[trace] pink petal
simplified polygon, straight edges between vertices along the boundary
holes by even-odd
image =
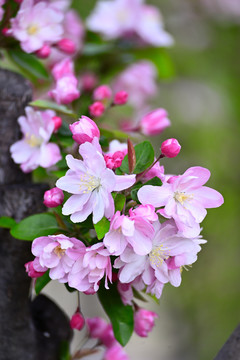
[[[200,204],[206,208],[213,208],[218,207],[222,205],[224,201],[223,196],[217,191],[211,188],[204,186],[200,188],[195,190],[194,191],[194,197]]]
[[[136,179],[136,175],[115,175],[116,184],[113,190],[114,191],[121,191],[130,187],[134,184]]]
[[[171,190],[171,185],[166,183],[165,185],[159,186],[146,185],[139,189],[138,193],[137,194],[140,202],[145,205],[148,204],[155,206],[153,207],[158,207],[165,206],[170,199],[173,195],[172,188]]]

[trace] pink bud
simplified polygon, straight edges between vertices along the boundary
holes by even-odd
[[[42,276],[45,272],[39,272],[34,269],[33,265],[33,261],[29,261],[31,262],[25,263],[24,267],[25,265],[26,272],[27,272],[29,277],[33,278],[37,278]]]
[[[52,74],[55,80],[57,80],[67,75],[73,75],[74,71],[74,68],[72,60],[70,58],[66,58],[61,61],[55,64],[53,68],[52,69]]]
[[[128,93],[125,91],[120,91],[115,94],[113,103],[116,105],[123,105],[127,103],[128,99]]]
[[[177,156],[181,149],[181,147],[179,143],[176,139],[172,138],[167,140],[166,140],[162,143],[161,147],[161,151],[163,155],[169,158],[172,158]]]
[[[35,52],[36,56],[39,58],[43,59],[47,58],[50,54],[51,53],[51,49],[49,45],[48,44],[44,44],[42,48]]]
[[[79,120],[79,121],[72,123],[74,124],[69,125],[70,131],[72,132],[73,136],[73,140],[77,142],[78,144],[82,144],[86,142],[92,142],[93,138],[95,137],[100,138],[100,132],[95,122],[86,116],[82,116]]]
[[[85,321],[82,315],[79,311],[76,311],[76,312],[72,317],[70,321],[70,327],[73,329],[82,330],[85,324]]]
[[[107,85],[101,85],[94,90],[93,94],[93,98],[95,101],[99,101],[111,98],[112,94],[112,92],[111,88]]]
[[[174,183],[177,178],[179,178],[179,176],[177,176],[173,175],[175,176],[170,176],[167,181],[167,182],[171,184]]]
[[[118,151],[113,154],[106,154],[104,155],[104,159],[106,163],[106,166],[110,169],[115,169],[120,167],[122,163],[123,159],[125,156],[124,152],[120,151]]]
[[[86,323],[88,328],[89,336],[92,338],[101,338],[101,337],[104,333],[108,327],[108,323],[103,319],[99,317],[96,317],[92,318],[88,318],[86,319]]]
[[[48,92],[48,95],[52,98],[59,104],[68,104],[75,100],[75,99],[79,98],[80,94],[80,93],[77,87],[78,83],[78,82],[75,76],[71,74],[70,74],[58,79],[55,88]]]
[[[137,334],[141,337],[147,337],[149,332],[151,331],[155,324],[153,320],[159,316],[154,312],[143,309],[140,308],[140,309],[135,312],[134,317],[134,329]]]
[[[12,29],[6,28],[6,27],[2,29],[2,35],[6,37],[8,37],[12,35]]]
[[[159,108],[155,110],[154,110],[146,115],[141,119],[140,124],[143,134],[148,135],[155,135],[159,134],[165,130],[165,129],[171,125],[171,123],[169,119],[168,118],[168,114],[165,109]]]
[[[97,80],[96,75],[93,73],[84,73],[80,78],[80,84],[81,88],[85,91],[92,91],[95,86],[96,86]]]
[[[124,350],[120,345],[121,344],[116,343],[107,349],[104,355],[104,360],[129,360],[129,358],[127,354],[126,354]]]
[[[44,205],[50,208],[53,208],[58,206],[62,204],[64,199],[64,195],[62,190],[56,187],[53,188],[49,190],[44,193],[44,202],[43,200]]]
[[[91,105],[89,107],[89,111],[91,116],[95,117],[99,117],[104,113],[105,109],[105,107],[101,102],[97,101],[98,102],[95,102]]]
[[[57,44],[59,49],[65,53],[70,55],[74,53],[75,53],[76,49],[76,47],[74,43],[71,39],[65,38],[63,39],[61,39]]]
[[[61,117],[55,116],[51,118],[53,119],[52,120],[54,123],[54,132],[57,132],[58,130],[62,125],[62,121]]]

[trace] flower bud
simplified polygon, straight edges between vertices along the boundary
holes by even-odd
[[[127,103],[128,99],[128,93],[125,91],[120,91],[115,94],[113,103],[116,105],[123,105]]]
[[[51,51],[51,49],[49,45],[48,44],[44,44],[42,47],[42,48],[35,52],[36,56],[41,59],[45,59],[46,58],[50,55]]]
[[[95,102],[91,105],[89,107],[89,111],[91,116],[96,117],[101,117],[105,110],[105,106],[100,102],[98,101],[96,102]]]
[[[12,29],[10,29],[6,27],[2,29],[2,35],[6,37],[8,37],[12,35]]]
[[[101,85],[94,90],[93,95],[93,99],[96,101],[100,101],[111,98],[112,94],[112,92],[111,88],[107,85]]]
[[[85,321],[82,315],[79,311],[76,311],[76,312],[72,317],[70,321],[70,327],[73,329],[80,330],[78,331],[82,330],[85,324]]]
[[[165,129],[171,125],[170,121],[168,118],[168,114],[165,109],[159,108],[155,110],[154,110],[146,115],[141,119],[140,124],[143,134],[151,136],[151,135],[155,135],[159,134],[165,130]]]
[[[91,72],[83,74],[80,78],[80,85],[82,90],[87,91],[92,91],[95,86],[96,86],[97,80],[96,75],[93,73],[89,73]]]
[[[25,263],[24,267],[25,265],[26,272],[27,272],[29,277],[33,278],[37,278],[42,276],[45,272],[39,272],[34,269],[33,265],[33,261],[29,261],[31,262]]]
[[[52,120],[54,123],[54,132],[57,132],[58,130],[62,125],[62,121],[61,117],[55,116],[51,118],[53,119]]]
[[[49,190],[44,193],[44,200],[43,202],[46,207],[53,208],[58,206],[62,204],[64,199],[64,195],[62,190],[56,187]]]
[[[74,67],[73,62],[70,58],[66,58],[59,62],[54,65],[51,71],[54,78],[56,80],[60,79],[65,76],[74,74]]]
[[[63,76],[62,78],[58,79],[56,85],[55,89],[48,91],[48,95],[52,98],[59,104],[68,104],[75,100],[75,99],[79,98],[80,94],[80,93],[77,87],[78,83],[78,82],[75,76],[70,74],[70,75]]]
[[[153,326],[155,325],[154,320],[154,319],[159,316],[154,312],[143,309],[141,309],[141,308],[137,310],[134,315],[134,329],[138,336],[139,335],[141,337],[147,337],[149,332],[152,331]]]
[[[181,149],[181,147],[179,143],[176,139],[172,138],[167,140],[166,140],[162,143],[161,148],[162,155],[163,155],[169,158],[172,158],[177,156]]]
[[[65,38],[63,39],[61,39],[57,44],[59,49],[65,53],[71,55],[75,53],[76,49],[76,47],[74,43],[71,39]]]
[[[77,142],[78,144],[82,144],[86,142],[92,142],[93,138],[95,137],[100,138],[100,132],[95,122],[86,116],[82,116],[79,120],[79,121],[72,123],[74,124],[69,125],[70,131],[72,132],[73,136],[73,140]]]

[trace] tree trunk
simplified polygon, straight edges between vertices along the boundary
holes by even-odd
[[[59,348],[61,342],[69,340],[72,334],[67,317],[52,301],[42,295],[38,297],[30,305],[29,294],[30,280],[25,271],[24,264],[32,259],[30,242],[17,240],[12,237],[8,230],[0,228],[0,319],[0,360],[59,360]],[[42,202],[44,191],[48,188],[44,185],[31,183],[31,176],[22,172],[12,160],[9,151],[9,146],[21,137],[17,120],[19,116],[24,114],[24,109],[31,99],[32,93],[30,85],[22,76],[6,70],[0,70],[0,193],[0,216],[11,216],[17,221],[32,214],[42,212],[45,208]]]

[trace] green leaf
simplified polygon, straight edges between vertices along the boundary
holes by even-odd
[[[122,211],[123,208],[126,200],[126,197],[122,194],[116,194],[115,198],[114,196],[115,212],[118,211]]]
[[[8,53],[12,61],[18,65],[19,67],[23,69],[29,73],[37,79],[41,79],[48,80],[49,78],[48,72],[44,66],[34,55],[30,54],[24,52],[19,49],[12,49],[8,51]]]
[[[150,142],[148,141],[144,141],[134,147],[136,155],[136,165],[134,169],[134,174],[138,174],[142,172],[148,168],[154,161],[154,150]],[[120,170],[124,172],[129,174],[128,157],[128,155],[126,155],[123,160]]]
[[[82,51],[82,55],[88,56],[92,56],[102,54],[108,53],[113,47],[111,44],[107,44],[105,43],[101,44],[95,43],[86,43]]]
[[[3,216],[1,217],[0,218],[0,227],[5,228],[11,229],[16,223],[16,221],[12,218],[7,216]]]
[[[46,236],[55,234],[59,229],[55,216],[49,213],[43,213],[41,214],[36,214],[28,217],[24,219],[14,226],[12,227],[11,231],[11,235],[16,238],[22,240],[26,240],[31,241],[38,237],[42,236]]]
[[[66,121],[62,121],[62,126],[59,128],[58,133],[59,134],[65,136],[71,136],[72,138],[72,134],[70,130],[69,125]]]
[[[51,280],[51,278],[49,276],[49,270],[45,272],[44,275],[36,279],[35,286],[35,291],[37,295],[41,292],[41,291]]]
[[[99,128],[101,135],[107,138],[108,139],[114,139],[125,140],[130,136],[125,133],[121,131],[117,130],[110,130],[102,128]]]
[[[112,324],[115,338],[124,347],[128,342],[133,332],[134,327],[133,310],[131,306],[125,306],[122,302],[119,294],[117,288],[116,282],[112,284],[109,290],[105,289],[103,281],[99,287],[98,295],[99,299],[102,305]]]
[[[133,287],[132,288],[133,294],[134,298],[135,298],[144,302],[148,302],[147,301],[142,295],[142,294]]]
[[[101,240],[109,230],[110,226],[110,222],[104,217],[96,224],[94,224],[95,232],[96,230],[98,240]]]
[[[60,113],[66,115],[70,116],[74,118],[77,118],[77,114],[76,114],[66,107],[67,106],[57,104],[51,101],[43,100],[39,99],[29,103],[29,105],[45,109],[50,109]]]

